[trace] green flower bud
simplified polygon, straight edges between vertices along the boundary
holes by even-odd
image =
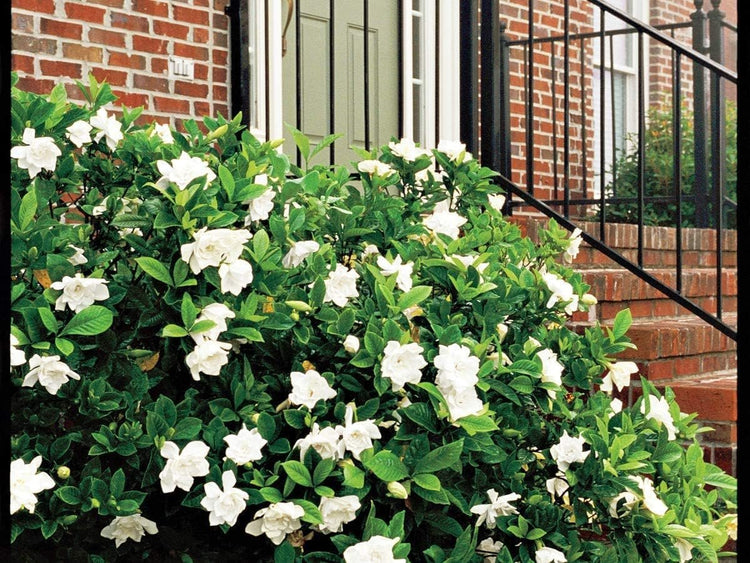
[[[69,478],[71,473],[70,468],[66,466],[59,466],[57,470],[57,476],[61,479],[65,480]]]
[[[591,306],[597,304],[597,298],[593,295],[589,293],[587,293],[582,296],[580,300],[583,304]]]
[[[212,141],[226,134],[229,125],[225,124],[210,132],[206,137],[206,142]]]
[[[300,317],[299,312],[298,312],[295,310],[293,310],[290,314],[290,318],[295,321],[299,321]]]
[[[409,497],[408,492],[404,486],[400,482],[396,481],[388,482],[387,488],[391,496],[400,499],[405,499]]]
[[[99,500],[95,498],[91,498],[91,504],[93,508],[98,508],[102,505],[101,504]]]
[[[62,518],[61,521],[63,525],[68,525],[72,524],[77,521],[78,517],[77,515],[73,514],[69,515],[67,515]]]
[[[297,301],[291,300],[289,301],[285,301],[285,304],[294,310],[304,312],[310,312],[314,309],[307,303],[303,301]]]

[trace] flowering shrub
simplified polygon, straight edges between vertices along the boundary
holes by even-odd
[[[85,108],[68,102],[60,85],[47,97],[12,90],[11,501],[13,547],[19,557],[72,561],[182,560],[458,562],[663,561],[714,560],[729,536],[736,537],[735,480],[702,459],[694,416],[681,413],[669,389],[663,395],[643,380],[644,397],[628,408],[610,395],[627,386],[638,368],[614,357],[628,346],[629,313],[623,310],[610,330],[592,326],[581,335],[566,327],[567,316],[596,302],[583,281],[562,261],[573,258],[581,241],[552,223],[537,246],[501,215],[504,199],[491,181],[493,175],[454,142],[429,152],[404,139],[362,155],[359,181],[344,167],[312,166],[310,162],[335,136],[315,146],[294,131],[306,167],[301,170],[276,150],[281,141],[259,143],[235,120],[205,118],[203,132],[191,121],[182,133],[159,125],[136,126],[137,109],[115,117],[105,106],[114,100],[108,86],[90,81]]]

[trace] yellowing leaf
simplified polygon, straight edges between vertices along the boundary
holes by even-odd
[[[43,287],[46,289],[50,287],[52,283],[52,281],[47,270],[45,269],[43,270],[34,270],[33,274],[35,278],[39,283]]]
[[[157,364],[160,357],[159,351],[152,355],[139,358],[136,359],[135,362],[142,371],[147,372],[153,369]]]

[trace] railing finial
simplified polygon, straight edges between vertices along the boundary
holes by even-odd
[[[703,10],[702,9],[704,1],[702,0],[694,0],[694,5],[697,11]]]
[[[721,0],[711,0],[711,3],[714,9],[718,11],[720,7],[721,3]]]

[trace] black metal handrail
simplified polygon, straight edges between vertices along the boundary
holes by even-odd
[[[626,259],[618,252],[586,232],[581,232],[582,239],[593,248],[601,252],[610,259],[666,295],[680,305],[702,319],[721,332],[736,341],[737,337],[737,330],[695,304],[680,293],[646,271],[638,265]],[[545,203],[535,198],[529,194],[503,175],[499,175],[493,178],[494,182],[505,190],[508,195],[516,196],[522,199],[526,205],[530,205],[568,230],[572,231],[576,228],[575,224]]]
[[[737,332],[722,319],[722,289],[724,209],[736,210],[737,203],[725,195],[725,144],[724,83],[737,84],[737,74],[723,65],[722,30],[734,28],[725,22],[717,0],[708,14],[702,11],[702,2],[696,1],[696,10],[690,21],[651,26],[600,0],[588,0],[588,4],[600,9],[599,30],[573,33],[570,27],[570,0],[562,0],[564,28],[545,37],[536,37],[534,0],[529,0],[527,38],[509,38],[497,4],[492,0],[482,0],[481,101],[481,148],[477,139],[469,140],[469,148],[479,152],[483,163],[500,171],[503,185],[515,198],[508,198],[507,211],[530,205],[570,229],[575,227],[570,220],[571,207],[598,206],[599,240],[586,233],[585,240],[610,258],[731,338],[736,339]],[[716,314],[703,310],[682,294],[682,253],[683,203],[690,201],[682,191],[682,137],[681,108],[683,97],[682,65],[692,64],[695,118],[694,147],[695,178],[691,198],[696,208],[695,227],[716,228]],[[646,193],[646,38],[666,50],[672,62],[672,107],[670,124],[672,136],[672,194],[655,196]],[[611,186],[618,186],[617,153],[615,130],[615,99],[614,37],[628,35],[636,37],[634,70],[637,87],[638,129],[633,156],[635,171],[635,196],[626,197],[608,193],[604,178],[611,177]],[[647,272],[644,265],[644,212],[648,204],[675,204],[676,252],[676,288],[670,288]],[[510,90],[510,48],[523,48],[522,66],[526,104],[525,157],[525,190],[512,182]],[[542,185],[537,176],[540,147],[535,147],[537,107],[541,106],[534,83],[539,80],[535,56],[541,50],[550,59],[543,71],[551,70],[552,104],[544,107],[547,116],[552,115],[552,174],[555,186]],[[605,233],[608,205],[629,204],[637,221],[637,260],[631,262],[606,245]],[[587,193],[590,135],[587,131],[587,88],[599,87],[599,196],[591,198]],[[571,67],[573,63],[571,45],[580,53],[580,82],[573,94],[580,105],[580,143],[582,158],[574,177],[571,162]],[[590,77],[590,86],[586,87],[586,41],[599,39],[599,78]],[[674,37],[675,30],[688,28],[694,33],[692,47],[681,44]],[[605,150],[606,140],[605,127],[611,130],[611,169],[605,172]],[[611,95],[612,127],[605,126],[605,93],[608,86]],[[562,43],[563,96],[559,91],[556,66]],[[558,100],[562,103],[562,149],[558,144]],[[558,176],[558,150],[562,150],[562,191]],[[618,21],[617,29],[607,29],[606,15]],[[539,188],[552,189],[552,198],[540,197]],[[711,99],[710,115],[707,106],[707,93]],[[604,84],[607,71],[612,84]],[[705,43],[706,30],[710,36],[710,44]],[[605,59],[607,47],[610,53],[608,65]]]

